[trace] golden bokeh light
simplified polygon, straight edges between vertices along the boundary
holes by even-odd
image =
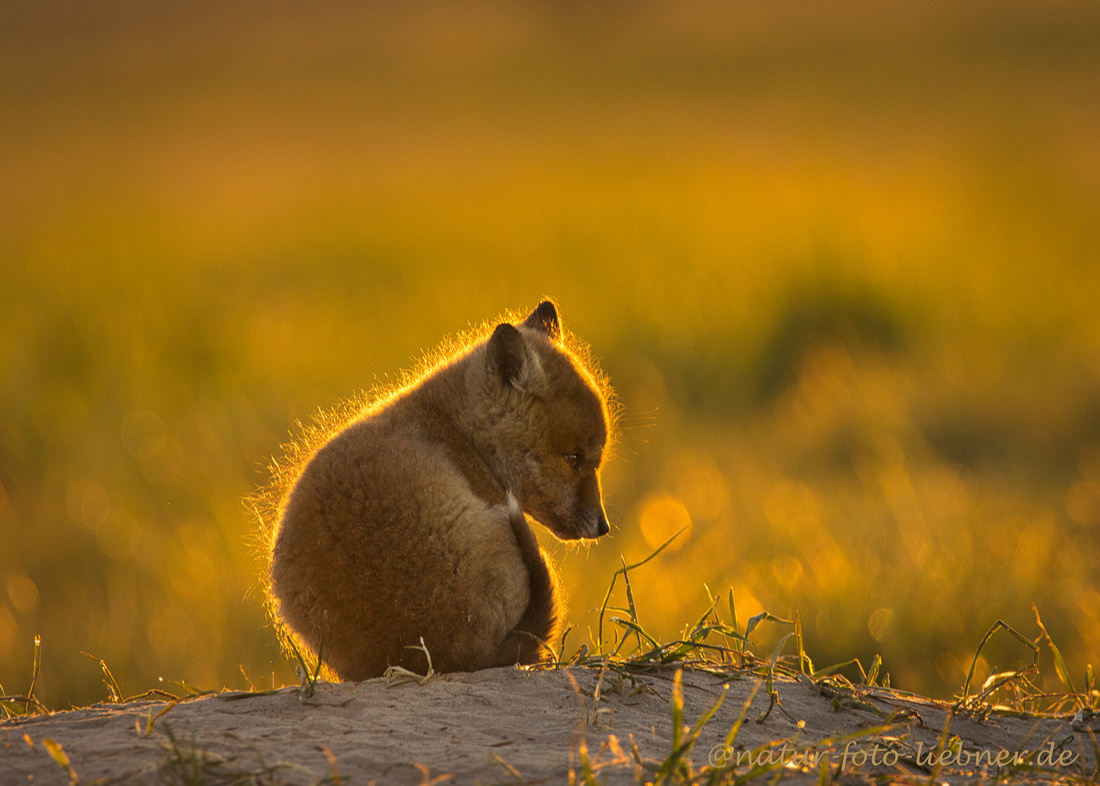
[[[243,687],[241,672],[295,682],[263,610],[263,536],[246,499],[269,479],[268,463],[322,411],[393,386],[444,338],[553,296],[569,331],[590,344],[623,405],[616,442],[602,475],[612,535],[578,550],[538,537],[557,555],[577,631],[589,630],[613,574],[686,528],[661,556],[630,573],[631,592],[648,633],[670,639],[732,589],[740,625],[759,612],[804,620],[805,646],[818,666],[880,656],[899,687],[950,698],[960,687],[982,635],[999,618],[1035,638],[1034,602],[1074,675],[1100,659],[1100,276],[1095,237],[1100,220],[1099,14],[1094,2],[922,3],[905,11],[856,0],[822,4],[659,3],[590,9],[544,5],[386,6],[339,1],[318,8],[288,4],[269,14],[207,1],[161,6],[29,3],[0,24],[0,685],[14,693],[30,684],[36,635],[44,642],[37,696],[52,709],[104,699],[101,670],[82,651],[104,658],[127,693],[146,691],[162,676],[206,688]],[[1011,638],[990,641],[982,667],[1013,668],[1032,657]],[[761,625],[753,640],[770,647],[788,630]]]
[[[682,500],[675,496],[667,493],[660,493],[647,497],[641,504],[638,515],[638,526],[647,544],[654,550],[679,533],[681,534],[666,547],[672,551],[677,551],[683,548],[690,539],[692,522],[691,515]]]

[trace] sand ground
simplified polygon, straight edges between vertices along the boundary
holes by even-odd
[[[103,705],[0,722],[0,783],[67,784],[77,777],[83,785],[99,779],[125,783],[289,783],[468,784],[584,782],[583,746],[596,777],[612,785],[648,782],[672,749],[674,669],[627,679],[585,668],[530,671],[507,668],[433,678],[425,684],[390,685],[383,678],[356,684],[319,683],[310,698],[294,687],[268,694],[223,693],[174,702],[146,701]],[[933,755],[951,705],[881,689],[831,690],[788,679],[774,683],[781,706],[770,711],[767,690],[753,674],[726,679],[690,669],[682,674],[683,724],[692,726],[729,686],[728,695],[686,756],[695,772],[740,754],[739,776],[751,774],[751,763],[786,765],[760,775],[759,783],[770,783],[777,771],[785,782],[818,783],[822,760],[839,782],[869,782],[873,773],[888,774],[891,781],[929,782]],[[999,771],[1014,781],[1038,778],[1067,781],[1095,779],[1097,721],[988,714],[952,716],[948,737],[954,746],[936,780],[957,783],[994,778],[996,767],[974,767],[1021,750],[1032,751],[1031,765],[1043,764],[1044,773],[1024,768]],[[756,692],[732,749],[721,745],[756,688]],[[766,757],[759,746],[776,742]],[[71,771],[57,761],[67,757]]]

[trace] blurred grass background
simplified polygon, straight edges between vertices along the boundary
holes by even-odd
[[[81,651],[106,659],[127,694],[153,687],[160,676],[209,688],[294,680],[262,610],[254,524],[241,499],[266,479],[265,463],[312,413],[395,375],[446,335],[553,295],[568,327],[590,343],[625,405],[620,447],[604,475],[613,535],[585,551],[558,546],[580,643],[622,554],[636,561],[682,525],[688,533],[633,578],[642,623],[667,639],[704,610],[707,591],[734,589],[740,613],[800,614],[818,666],[881,653],[895,686],[945,697],[960,687],[982,634],[998,617],[1034,636],[1033,600],[1078,680],[1100,651],[1100,13],[1095,2],[577,3],[140,3],[0,3],[0,683],[11,694],[28,689],[35,634],[43,638],[38,698],[55,708],[105,699],[99,667]],[[1026,664],[1031,654],[1008,636],[986,648],[980,671]]]

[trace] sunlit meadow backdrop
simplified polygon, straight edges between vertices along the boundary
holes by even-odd
[[[635,561],[683,525],[681,540],[633,577],[642,624],[667,639],[703,611],[708,593],[733,589],[740,613],[801,614],[808,650],[820,665],[881,654],[895,686],[946,697],[960,688],[980,638],[998,617],[1034,637],[1034,601],[1081,687],[1100,646],[1100,7],[1095,2],[803,3],[3,3],[0,12],[0,682],[9,694],[28,690],[36,634],[43,642],[37,697],[53,708],[105,699],[99,666],[81,651],[106,660],[127,694],[154,687],[159,676],[213,689],[294,680],[263,612],[254,522],[241,500],[266,479],[266,460],[318,409],[390,380],[446,335],[553,295],[569,328],[588,341],[618,390],[624,412],[618,451],[603,476],[613,534],[588,550],[551,545],[563,566],[579,646],[621,555]],[[988,648],[978,671],[1027,664],[1031,653],[1009,636]]]

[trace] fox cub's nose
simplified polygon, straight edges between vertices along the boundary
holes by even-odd
[[[598,512],[597,525],[597,530],[596,535],[599,537],[608,534],[610,529],[609,524],[603,511],[602,510]]]

